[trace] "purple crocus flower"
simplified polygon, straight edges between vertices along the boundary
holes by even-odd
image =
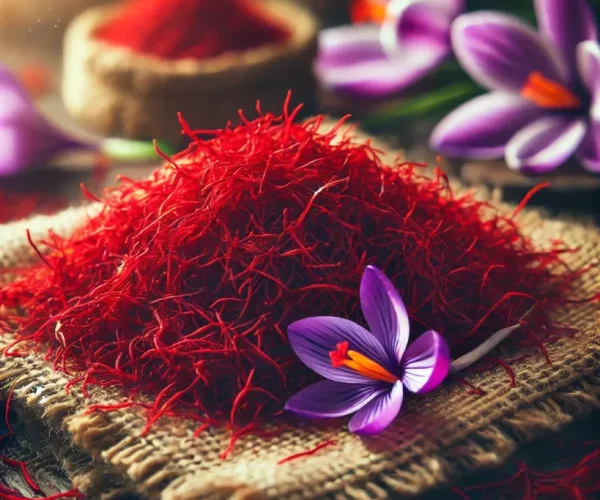
[[[58,154],[70,149],[92,149],[96,146],[72,138],[52,125],[40,113],[27,92],[13,74],[6,68],[0,66],[0,177],[9,176],[19,172],[31,166],[37,166],[43,164]]]
[[[586,170],[600,173],[600,48],[593,14],[587,0],[534,0],[540,33],[517,19],[502,13],[483,11],[460,15],[453,23],[451,37],[456,58],[473,79],[491,91],[462,105],[441,121],[433,131],[430,141],[432,149],[449,156],[483,159],[504,158],[510,168],[526,173],[540,174],[553,170],[575,155]]]
[[[297,414],[313,418],[336,417],[356,413],[349,423],[349,429],[357,434],[368,435],[380,432],[390,424],[400,411],[405,388],[414,393],[426,393],[440,385],[450,371],[450,358],[448,346],[440,335],[434,331],[425,332],[407,348],[410,333],[408,316],[403,302],[396,289],[384,274],[372,265],[365,270],[360,287],[360,298],[362,309],[370,331],[348,320],[334,317],[314,317],[298,321],[287,327],[290,344],[302,362],[314,371],[328,379],[314,384],[300,391],[287,402],[285,408]]]
[[[406,88],[423,78],[451,55],[450,28],[453,19],[464,10],[464,0],[392,0],[387,3],[384,16],[380,19],[381,25],[369,24],[352,25],[326,29],[320,32],[318,57],[314,68],[317,78],[323,86],[337,92],[341,92],[364,98],[376,98],[388,96]],[[381,3],[376,0],[364,0],[373,4],[378,13],[381,9]]]

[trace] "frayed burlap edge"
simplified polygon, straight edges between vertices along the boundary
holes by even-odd
[[[167,500],[189,500],[197,498],[254,498],[273,497],[306,498],[321,496],[343,499],[384,498],[390,495],[414,495],[453,480],[466,472],[499,464],[509,456],[519,444],[557,429],[600,406],[600,306],[585,302],[557,312],[557,320],[581,331],[573,338],[560,340],[549,346],[552,367],[537,353],[513,365],[518,385],[510,389],[506,375],[499,369],[467,379],[487,393],[483,396],[473,396],[456,384],[447,384],[434,394],[409,400],[400,418],[383,434],[365,441],[348,433],[341,423],[327,427],[296,422],[278,438],[266,440],[250,436],[242,441],[231,459],[224,461],[218,457],[228,441],[226,431],[210,430],[193,440],[191,423],[167,419],[159,423],[146,438],[140,436],[145,417],[132,409],[111,413],[85,412],[87,405],[121,402],[122,396],[116,391],[92,390],[90,401],[84,400],[76,389],[66,395],[64,387],[68,379],[35,356],[0,359],[0,382],[5,392],[15,386],[14,402],[57,434],[57,442],[71,449],[78,467],[69,467],[75,485],[95,498],[136,495]],[[572,246],[581,246],[579,253],[568,256],[571,267],[597,262],[600,255],[600,234],[595,228],[566,221],[544,220],[537,212],[527,211],[520,218],[524,231],[540,244],[559,237]],[[4,227],[0,239],[4,262],[15,266],[34,258],[24,238],[24,227],[31,228],[35,239],[43,235],[49,226],[64,234],[84,216],[83,210],[71,210],[52,218],[41,218]],[[332,437],[337,443],[313,456],[278,466],[279,459],[306,450]],[[594,269],[579,281],[579,294],[588,295],[597,288],[600,274]],[[11,341],[7,334],[0,341],[3,346]]]

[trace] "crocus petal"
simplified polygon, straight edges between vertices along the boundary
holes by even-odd
[[[311,418],[333,418],[343,416],[357,411],[374,398],[386,390],[381,385],[369,384],[352,384],[342,383],[325,380],[316,383],[302,390],[290,398],[285,405],[285,409],[299,415]]]
[[[55,155],[65,150],[76,148],[96,148],[96,144],[84,143],[70,137],[49,123],[40,113],[28,94],[14,75],[5,66],[0,66],[0,176],[12,175],[30,166],[41,166]]]
[[[84,145],[61,135],[57,132],[47,129],[43,123],[33,123],[11,122],[0,125],[0,176],[9,176],[31,166],[42,166],[54,156],[62,151],[74,148],[84,147]]]
[[[377,396],[356,413],[349,423],[349,430],[354,433],[361,435],[371,435],[376,434],[382,431],[391,424],[398,414],[401,408],[403,399],[403,389],[402,382],[396,382],[391,389]]]
[[[460,8],[456,2],[442,2],[438,0],[392,0],[388,5],[386,12],[386,18],[382,24],[380,33],[381,43],[385,51],[391,56],[396,56],[408,51],[414,52],[426,55],[428,51],[450,50],[450,26],[456,10]]]
[[[577,65],[579,74],[582,81],[588,90],[594,101],[596,101],[596,95],[600,93],[600,44],[595,41],[588,41],[580,43],[577,47]],[[593,109],[597,106],[593,106],[592,114],[596,116],[595,120],[600,120],[600,109]]]
[[[5,68],[0,66],[0,122],[5,122],[17,120],[30,122],[37,120],[39,113],[35,107],[31,99],[15,76]]]
[[[475,98],[463,104],[443,119],[433,130],[430,140],[430,147],[442,154],[455,157],[482,159],[491,159],[503,157],[506,144],[515,133],[525,125],[535,119],[543,116],[544,111],[536,106],[533,102],[524,100],[515,94],[497,91]]]
[[[597,40],[597,30],[593,12],[587,0],[535,0],[535,9],[540,33],[551,40],[569,66],[572,79],[575,75],[576,46],[583,40]]]
[[[445,341],[437,332],[430,330],[422,335],[411,344],[407,350],[403,360],[403,382],[407,389],[414,393],[425,393],[434,389],[442,383],[447,376],[449,371],[451,362],[449,349]]]
[[[600,174],[600,124],[592,124],[588,129],[577,151],[577,157],[584,169],[595,174]]]
[[[516,18],[508,15],[496,12],[481,11],[460,15],[453,23],[451,33],[452,45],[458,61],[474,80],[489,89],[519,92],[532,72],[538,72],[549,79],[563,83],[567,75],[567,68],[558,55],[553,53],[552,47],[533,29]]]
[[[26,133],[10,125],[2,125],[0,128],[0,176],[7,176],[15,173],[30,165],[34,158],[35,146]]]
[[[432,47],[430,51],[424,53],[411,52],[403,53],[400,57],[390,58],[382,54],[381,58],[338,67],[316,61],[314,69],[316,77],[322,85],[332,90],[362,98],[375,98],[386,97],[401,91],[412,85],[424,77],[449,56],[449,49],[444,47]]]
[[[587,126],[585,119],[558,115],[550,115],[539,119],[517,132],[507,145],[505,158],[508,165],[512,169],[531,174],[541,174],[555,169],[566,161],[575,151],[579,146],[586,132]]]
[[[465,10],[465,6],[466,0],[421,0],[425,1],[439,11],[444,13],[448,18],[452,19],[456,17],[460,14]],[[389,3],[398,2],[401,0],[393,0]],[[416,0],[402,0],[404,1],[412,2]]]
[[[386,276],[378,269],[373,266],[368,266],[363,274],[360,286],[360,298],[362,310],[371,332],[380,342],[389,354],[392,359],[400,361],[407,345],[410,333],[409,318],[404,304],[396,288]]]
[[[345,66],[365,61],[371,61],[385,58],[380,42],[380,30],[379,26],[373,25],[350,25],[321,30],[319,35],[318,58],[318,65],[324,67],[334,67]]]
[[[333,367],[329,355],[330,351],[336,351],[336,345],[344,341],[348,341],[350,349],[359,352],[392,372],[395,368],[390,364],[388,356],[380,342],[367,330],[349,320],[333,317],[313,317],[294,322],[288,328],[288,336],[291,345],[296,354],[305,365],[324,377],[334,381],[346,383],[365,383],[368,379],[357,373],[345,367]]]

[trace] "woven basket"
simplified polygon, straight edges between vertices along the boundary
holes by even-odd
[[[92,9],[79,16],[72,24],[66,35],[64,53],[63,99],[68,111],[83,125],[100,134],[139,139],[161,139],[175,142],[182,141],[176,113],[184,112],[185,118],[193,128],[200,129],[220,127],[229,120],[238,120],[238,109],[253,110],[259,99],[264,109],[275,109],[281,105],[289,89],[293,91],[294,101],[309,103],[314,92],[311,67],[316,48],[317,21],[307,9],[279,0],[267,0],[259,4],[273,16],[291,29],[291,38],[284,43],[272,44],[238,53],[231,52],[211,59],[168,61],[141,55],[124,48],[113,46],[95,38],[94,33],[98,26],[118,13],[120,7],[111,6]]]

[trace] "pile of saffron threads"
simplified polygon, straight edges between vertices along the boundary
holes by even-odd
[[[287,28],[272,20],[257,6],[257,2],[249,0],[130,0],[121,13],[98,29],[96,37],[105,42],[144,54],[164,59],[174,60],[188,58],[203,59],[216,57],[228,52],[237,52],[260,47],[264,45],[284,42],[290,37]]]
[[[146,433],[161,416],[180,416],[198,421],[198,432],[221,423],[233,429],[235,438],[259,428],[264,419],[279,413],[290,393],[312,381],[312,373],[301,364],[289,347],[285,329],[291,321],[318,315],[341,316],[364,324],[357,294],[365,266],[375,264],[392,279],[407,305],[414,337],[428,329],[438,330],[448,341],[454,358],[466,352],[497,330],[515,323],[535,305],[525,324],[507,343],[513,346],[538,346],[570,331],[552,322],[547,313],[562,303],[579,271],[570,271],[561,263],[562,246],[543,252],[522,235],[513,217],[504,215],[468,194],[453,194],[443,173],[427,178],[422,165],[399,162],[388,167],[369,143],[355,143],[341,125],[323,132],[323,117],[296,124],[297,108],[289,113],[287,103],[281,116],[260,112],[251,122],[240,112],[241,125],[220,130],[192,131],[182,118],[182,126],[193,142],[143,182],[121,177],[119,186],[102,194],[103,209],[66,239],[51,232],[43,241],[30,241],[35,249],[43,243],[51,250],[14,282],[0,289],[0,304],[21,313],[6,319],[18,324],[16,341],[5,351],[8,356],[26,355],[32,348],[42,351],[55,368],[73,377],[68,389],[117,386],[123,390],[123,404],[95,409],[108,411],[136,405],[147,409]]]

